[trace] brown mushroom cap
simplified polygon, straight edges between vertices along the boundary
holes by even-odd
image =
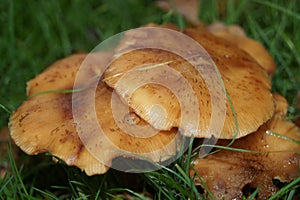
[[[140,50],[135,50],[117,57],[105,72],[104,76],[104,80],[110,87],[114,88],[124,101],[143,119],[156,128],[162,130],[169,130],[173,127],[177,127],[182,128],[180,124],[181,109],[179,100],[169,89],[162,85],[152,84],[147,84],[138,88],[130,95],[128,91],[136,86],[133,83],[142,76],[142,71],[149,77],[154,76],[155,72],[151,72],[149,65],[161,63],[167,65],[187,80],[194,91],[196,95],[200,111],[199,124],[199,131],[193,136],[198,137],[209,137],[213,135],[218,138],[225,138],[229,139],[235,137],[236,122],[232,110],[227,102],[226,107],[227,111],[224,126],[221,135],[216,134],[209,129],[210,119],[212,114],[211,107],[211,95],[202,77],[193,66],[184,59],[172,53],[161,50],[145,49]],[[235,46],[202,30],[192,29],[188,29],[183,32],[200,43],[212,58],[218,68],[229,96],[232,102],[237,117],[238,127],[237,138],[244,136],[254,131],[271,117],[274,111],[273,97],[270,91],[271,85],[267,74],[255,60],[246,53]],[[127,45],[138,46],[140,42],[147,39],[147,34],[140,34],[135,38],[131,36],[124,39],[128,40]],[[126,79],[128,81],[117,84],[127,74],[139,71],[140,74]],[[161,72],[161,78],[170,76],[170,84],[175,76],[165,72]],[[159,105],[161,109],[156,112],[152,110],[154,105]],[[195,103],[189,98],[191,97],[186,95],[185,102]],[[185,130],[183,134],[190,136],[189,130]],[[206,69],[207,75],[209,75],[211,69]],[[120,49],[126,49],[126,42],[123,42],[124,47]],[[155,70],[159,70],[159,66],[154,66]],[[173,81],[175,85],[181,83]],[[190,114],[194,112],[194,110],[189,110]]]
[[[285,109],[282,103],[276,110],[277,114],[261,127],[258,131],[236,141],[231,147],[237,150],[222,150],[205,158],[198,158],[193,162],[194,166],[191,170],[191,176],[194,176],[194,170],[196,170],[216,199],[228,199],[241,198],[243,194],[242,189],[247,185],[254,188],[260,187],[258,199],[266,199],[278,190],[271,180],[276,179],[282,182],[288,182],[300,176],[298,167],[300,163],[300,130],[291,122],[284,120]],[[218,145],[225,146],[231,141],[219,140]],[[195,184],[202,184],[196,176]],[[238,150],[250,150],[250,153],[240,152]],[[282,97],[277,96],[282,100]]]
[[[36,94],[42,92],[54,90],[61,90],[72,89],[74,84],[77,73],[82,63],[86,58],[89,54],[74,54],[59,60],[54,63],[50,66],[45,69],[43,73],[38,74],[35,78],[27,82],[27,96],[35,95]],[[89,55],[89,61],[92,62],[89,67],[83,68],[80,70],[86,70],[86,77],[81,77],[87,79],[94,76],[101,74],[100,67],[93,63],[97,63],[97,59],[109,60],[111,56],[112,56],[110,52],[96,52]]]
[[[274,93],[273,95],[275,103],[275,114],[278,116],[283,118],[287,116],[286,115],[288,110],[288,103],[286,99],[281,95],[278,93]]]
[[[72,99],[70,94],[65,94],[51,93],[49,94],[45,94],[33,97],[23,103],[12,115],[10,121],[10,133],[12,138],[19,147],[26,153],[31,155],[35,155],[40,153],[49,152],[63,160],[67,165],[74,165],[86,171],[86,173],[90,175],[96,173],[104,173],[109,169],[92,156],[83,145],[76,132],[76,128],[73,121],[71,110],[71,101]]]
[[[197,0],[188,0],[190,1],[182,0],[175,0],[171,2],[169,1],[164,1],[158,0],[157,2],[156,0],[156,5],[166,11],[166,12],[173,11],[174,8],[176,13],[177,12],[183,15],[183,16],[187,21],[196,26],[196,25],[200,25],[201,23],[198,16],[199,16],[198,13],[199,1]]]
[[[95,90],[87,89],[79,92],[82,99],[75,99],[82,102],[80,109],[85,121],[88,135],[80,137],[78,133],[78,124],[75,123],[72,111],[72,93],[65,93],[53,92],[41,94],[31,97],[20,106],[12,115],[10,121],[10,126],[11,136],[15,142],[22,150],[28,154],[36,154],[44,152],[49,152],[63,160],[69,165],[74,165],[85,171],[89,175],[105,173],[110,166],[113,158],[121,156],[137,158],[136,154],[156,162],[163,161],[173,156],[180,147],[180,138],[178,138],[177,130],[173,129],[170,131],[157,131],[156,135],[149,138],[140,138],[129,135],[123,132],[118,126],[115,121],[124,119],[115,119],[112,112],[111,101],[112,90],[108,88],[104,83],[100,83]],[[72,89],[77,72],[86,55],[83,54],[71,56],[55,63],[35,78],[29,82],[27,90],[29,95],[44,91],[61,89],[65,90]],[[96,132],[93,129],[94,121],[89,121],[90,112],[95,112],[93,105],[87,104],[85,100],[95,91],[95,103],[97,122],[103,130],[104,134],[103,138],[93,138]],[[92,77],[97,75],[97,65],[88,68],[88,74]],[[110,141],[115,145],[116,149],[105,149],[107,143],[100,144],[104,141]],[[122,101],[117,101],[119,107]],[[142,120],[138,123],[144,125]],[[98,150],[94,145],[99,145]],[[87,143],[83,144],[83,138]]]
[[[257,41],[253,39],[247,37],[241,28],[235,25],[227,26],[229,27],[226,26],[222,23],[216,23],[206,27],[208,31],[215,35],[224,39],[237,46],[242,49],[248,53],[267,71],[269,75],[272,75],[276,69],[276,67],[275,63],[273,59],[263,45]]]

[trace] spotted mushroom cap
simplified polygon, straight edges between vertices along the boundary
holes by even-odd
[[[31,97],[22,104],[12,115],[9,122],[11,137],[20,148],[28,154],[33,155],[45,152],[49,152],[55,156],[63,160],[66,164],[76,166],[83,170],[89,175],[105,173],[111,165],[113,158],[119,156],[130,157],[136,159],[142,157],[154,162],[164,161],[175,155],[180,145],[180,139],[175,129],[168,131],[156,131],[156,134],[151,137],[145,138],[137,137],[126,133],[117,125],[116,121],[124,121],[127,117],[116,111],[116,116],[122,116],[116,119],[112,112],[111,98],[113,93],[112,89],[107,87],[104,83],[100,82],[95,88],[90,88],[77,92],[76,102],[80,102],[80,122],[74,119],[72,104],[73,93],[62,93],[56,90],[72,90],[76,74],[87,55],[83,54],[78,54],[63,59],[55,63],[35,78],[28,82],[27,92]],[[87,68],[87,75],[91,77],[98,76],[97,65],[95,62],[94,65]],[[134,114],[128,117],[134,118],[133,122],[142,126],[148,125]],[[95,102],[92,106],[87,99],[93,96],[92,93],[95,93]],[[103,131],[102,138],[95,129],[95,126],[100,126]],[[116,97],[116,106],[122,106],[123,103]],[[95,113],[96,120],[92,120],[91,113]],[[84,123],[85,130],[83,130],[79,123]],[[108,140],[112,145],[107,145]],[[104,52],[103,59],[106,56]]]
[[[272,95],[270,91],[271,85],[267,73],[251,56],[234,45],[205,31],[197,29],[185,29],[184,33],[202,45],[214,62],[219,71],[227,92],[230,99],[226,98],[226,106],[217,108],[226,114],[225,121],[221,134],[211,131],[209,127],[212,114],[212,93],[208,88],[202,74],[209,76],[212,70],[211,68],[205,68],[201,75],[188,61],[173,53],[157,49],[139,49],[119,55],[104,73],[104,80],[110,87],[115,89],[124,102],[125,102],[143,119],[157,129],[162,130],[169,130],[174,127],[183,128],[181,122],[183,114],[190,116],[186,121],[194,121],[196,109],[185,109],[186,113],[182,113],[182,105],[177,94],[183,92],[178,89],[175,93],[165,86],[160,84],[149,83],[136,88],[136,83],[144,76],[160,79],[168,77],[168,85],[172,84],[176,88],[180,88],[181,82],[176,80],[186,79],[196,96],[196,101],[190,98],[193,95],[186,95],[180,98],[191,105],[198,104],[200,113],[197,131],[187,129],[182,131],[182,134],[189,136],[193,134],[196,137],[209,137],[214,136],[217,138],[229,139],[234,137],[239,138],[255,131],[274,114],[274,104]],[[138,46],[141,41],[147,40],[147,34],[140,33],[138,36],[131,35],[124,39],[122,49],[126,49],[126,46]],[[157,71],[164,65],[178,72],[171,74],[168,70],[162,71],[157,76]],[[218,100],[214,105],[218,106],[222,99],[214,98]],[[171,38],[170,40],[180,40],[180,38]],[[136,73],[132,76],[126,76],[131,73]],[[217,84],[219,80],[215,80]]]
[[[247,52],[248,53],[267,71],[269,75],[271,75],[275,72],[276,68],[275,62],[271,56],[262,44],[257,41],[246,36],[246,35],[241,28],[236,25],[226,26],[222,23],[216,23],[206,27],[207,30],[213,34],[218,37],[220,37],[226,40]]]

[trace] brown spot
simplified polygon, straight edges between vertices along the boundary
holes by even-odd
[[[56,129],[51,130],[50,135],[52,135],[56,133],[60,130],[59,127],[54,128]]]
[[[22,114],[19,119],[19,123],[23,123],[21,122],[30,114],[28,113],[24,113],[26,114]]]

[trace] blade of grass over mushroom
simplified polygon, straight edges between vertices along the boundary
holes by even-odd
[[[220,83],[224,93],[225,93],[227,101],[231,110],[233,117],[235,125],[234,132],[233,131],[233,136],[232,141],[226,146],[231,146],[234,142],[237,137],[239,129],[239,123],[237,117],[237,115],[232,102],[230,96],[227,91],[223,81],[222,80],[221,74],[220,74],[218,70],[217,72],[218,78],[219,83]]]
[[[229,147],[230,146],[213,145],[204,144],[199,146],[206,147],[213,147],[219,149],[231,151],[243,153],[259,154],[272,153],[286,153],[290,152],[292,153],[296,151],[290,150],[291,151],[285,150],[279,150],[265,151],[257,150],[259,151],[253,150],[245,149]],[[276,135],[283,139],[288,140],[289,140],[298,144],[299,144],[299,141],[280,135]],[[211,155],[220,151],[214,151],[206,155],[205,156]],[[203,158],[202,156],[201,158]]]
[[[165,65],[175,62],[177,61],[175,60],[171,60],[173,61],[168,61],[160,63],[147,65],[142,67],[136,68],[133,67],[135,66],[131,66],[130,68],[134,68],[133,70],[140,71],[148,71],[146,70],[157,68],[162,66]],[[105,81],[109,81],[111,79],[121,76],[125,74],[125,72],[121,73],[118,73],[113,75],[113,76],[106,77],[102,80]]]
[[[266,130],[268,131],[265,133],[270,134],[271,134],[278,137],[283,139],[286,140],[293,142],[300,145],[300,140],[296,140],[290,137],[280,134],[270,130]]]
[[[29,99],[33,97],[45,94],[56,93],[60,93],[65,94],[79,92],[89,89],[90,88],[78,88],[80,89],[64,90],[50,90],[38,92],[33,94],[28,97]]]
[[[244,153],[263,153],[265,152],[251,150],[236,148],[231,147],[227,146],[213,145],[206,144],[203,144],[199,146],[208,147],[212,147],[220,149],[232,151]],[[217,152],[212,152],[212,154],[215,153]]]

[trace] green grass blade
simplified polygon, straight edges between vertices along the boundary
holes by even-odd
[[[57,198],[56,195],[46,190],[46,191],[41,190],[37,188],[34,188],[34,190],[40,193],[46,197],[56,200],[59,200],[58,196]]]
[[[294,180],[280,189],[280,190],[269,198],[269,200],[273,200],[277,198],[282,196],[288,192],[292,190],[290,189],[294,189],[295,186],[299,187],[300,180],[300,176]]]
[[[259,185],[256,189],[247,199],[248,200],[254,200],[257,195],[259,191],[261,186]]]
[[[30,196],[24,183],[19,170],[14,159],[14,157],[12,153],[12,145],[10,141],[8,143],[8,156],[10,165],[12,170],[13,176],[16,182],[18,189],[19,193],[25,196],[24,197],[24,198],[29,200],[30,198]]]
[[[294,188],[293,190],[291,190],[288,196],[287,200],[293,200],[295,195],[296,191]]]
[[[13,111],[10,111],[7,107],[0,103],[0,108],[2,109],[9,114],[13,113],[11,112]]]
[[[271,130],[267,130],[267,132],[265,133],[272,135],[273,135],[282,139],[293,142],[300,145],[300,141],[298,140],[296,140],[294,139],[283,135],[272,131]]]
[[[12,176],[10,177],[9,178],[9,179],[5,181],[5,183],[1,186],[0,191],[0,195],[1,197],[1,193],[5,190],[9,183],[10,184],[11,183],[14,177]],[[0,180],[3,181],[5,180]]]
[[[282,13],[292,17],[297,20],[300,20],[300,14],[295,12],[291,11],[291,9],[287,9],[287,8],[276,3],[274,3],[270,1],[265,1],[255,0],[251,0],[254,2],[258,4],[264,5],[275,9],[282,12]]]
[[[71,93],[80,92],[86,90],[86,88],[78,88],[80,89],[65,90],[50,90],[38,92],[34,94],[33,94],[28,97],[29,99],[33,97],[45,94],[57,93],[68,94],[66,93]]]

